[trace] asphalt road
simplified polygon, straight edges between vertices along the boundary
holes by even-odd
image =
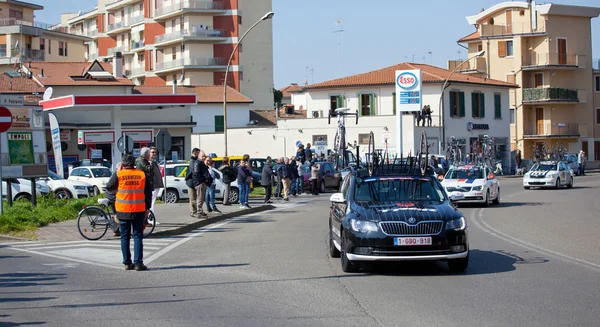
[[[312,199],[310,204],[292,205],[273,211],[218,224],[205,229],[171,239],[169,245],[152,255],[148,272],[128,271],[24,252],[0,247],[0,326],[44,325],[59,326],[331,326],[598,326],[600,319],[600,207],[599,203],[600,175],[575,178],[575,188],[558,190],[523,190],[520,179],[501,180],[501,205],[483,209],[475,207],[461,208],[467,218],[470,231],[471,251],[469,268],[465,274],[450,274],[445,264],[412,263],[377,265],[372,271],[348,275],[341,271],[339,260],[327,256],[327,196]]]

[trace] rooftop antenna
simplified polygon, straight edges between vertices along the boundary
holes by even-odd
[[[432,65],[432,51],[430,51],[432,50],[428,51],[428,53],[430,61],[430,65]]]
[[[458,60],[461,60],[461,52],[459,49],[457,52],[458,56]]]
[[[346,31],[342,29],[343,22],[340,18],[339,20],[337,20],[335,24],[337,29],[333,31],[337,36],[337,75],[339,78],[340,74],[340,49],[341,47],[340,34]]]

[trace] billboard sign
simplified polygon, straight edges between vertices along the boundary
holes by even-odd
[[[421,73],[421,69],[417,70],[402,70],[396,71],[395,85],[397,114],[401,114],[401,112],[410,112],[421,111],[422,105],[422,94],[421,90],[422,86]]]

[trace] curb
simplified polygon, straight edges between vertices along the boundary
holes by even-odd
[[[184,234],[192,231],[198,228],[202,227],[218,222],[228,219],[248,214],[256,213],[271,210],[277,208],[272,205],[264,205],[252,208],[224,214],[213,218],[206,219],[195,221],[191,223],[172,229],[165,230],[161,231],[156,231],[147,237],[152,238],[166,236],[172,236]]]
[[[11,242],[18,242],[31,241],[35,241],[35,239],[31,239],[20,237],[13,236],[5,234],[0,234],[0,241]]]

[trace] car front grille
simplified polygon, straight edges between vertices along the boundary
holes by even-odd
[[[456,192],[454,191],[463,192],[469,192],[471,191],[471,187],[448,187],[446,188],[447,192]]]
[[[383,232],[388,235],[433,235],[438,234],[441,232],[443,225],[443,221],[423,221],[413,225],[411,225],[405,222],[381,222],[380,226]]]

